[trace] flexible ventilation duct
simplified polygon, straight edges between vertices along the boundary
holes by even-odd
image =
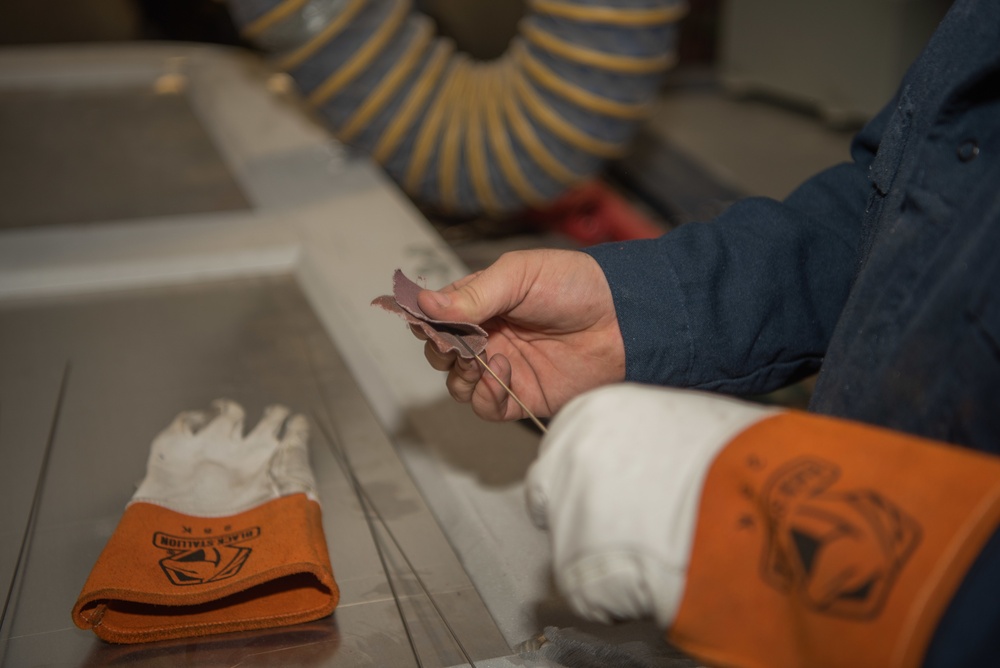
[[[369,152],[412,197],[453,213],[502,213],[549,201],[571,185],[594,175],[605,160],[621,155],[675,57],[676,23],[687,7],[682,0],[531,0],[529,12],[507,52],[495,61],[479,62],[455,51],[451,41],[436,37],[431,19],[412,10],[410,0],[228,0],[244,36],[275,56],[277,66],[291,74],[309,104],[324,116],[339,139]]]

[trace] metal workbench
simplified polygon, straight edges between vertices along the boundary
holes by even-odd
[[[368,304],[389,289],[396,267],[437,287],[466,273],[464,267],[410,204],[368,159],[342,147],[299,106],[285,79],[245,54],[201,46],[133,46],[0,50],[0,506],[0,591],[6,595],[0,632],[0,666],[209,665],[356,666],[555,665],[518,652],[546,627],[576,627],[609,643],[644,642],[651,656],[673,657],[652,624],[591,627],[573,616],[552,589],[547,537],[531,525],[523,508],[523,475],[537,452],[538,434],[520,424],[486,424],[448,398],[441,375],[427,367],[419,346],[401,322]],[[151,440],[180,411],[206,407],[217,397],[232,398],[246,407],[248,427],[275,401],[307,414],[314,424],[310,445],[331,559],[342,597],[332,618],[284,629],[133,646],[112,646],[73,626],[69,610],[143,473]],[[352,485],[351,471],[365,490],[361,496]]]

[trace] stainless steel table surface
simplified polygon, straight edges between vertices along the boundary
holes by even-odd
[[[464,655],[418,585],[382,525],[374,524],[391,572],[383,571],[360,501],[332,452],[328,434],[339,442],[372,502],[473,660],[508,655],[509,648],[336,351],[292,278],[276,277],[4,305],[0,310],[0,507],[0,584],[10,595],[4,607],[0,659],[3,666],[194,665],[408,665],[441,666],[466,664]],[[232,398],[246,407],[248,429],[268,403],[279,402],[333,427],[329,432],[312,429],[311,458],[317,478],[327,540],[341,595],[339,607],[331,618],[286,629],[135,646],[112,646],[73,626],[69,610],[143,473],[151,439],[180,411],[207,406],[216,397]],[[390,592],[389,577],[397,590],[399,601]]]
[[[284,80],[251,54],[201,45],[135,44],[0,49],[0,323],[0,586],[4,602],[0,632],[0,666],[462,666],[489,668],[541,665],[515,650],[547,627],[575,627],[608,644],[639,643],[655,657],[674,659],[653,622],[590,626],[574,615],[553,587],[548,537],[532,525],[524,509],[523,477],[537,454],[538,434],[517,424],[484,422],[449,397],[440,373],[430,368],[404,324],[369,303],[388,290],[397,267],[435,287],[457,279],[469,271],[425,219],[369,159],[345,148],[309,115]],[[218,396],[232,398],[246,407],[248,427],[272,401],[283,403],[331,427],[312,431],[311,450],[331,559],[343,598],[329,619],[284,629],[134,646],[111,646],[71,624],[70,609],[143,473],[151,440],[180,411],[206,407]],[[370,522],[334,452],[342,447],[382,521]],[[381,565],[376,545],[384,547],[387,567]]]

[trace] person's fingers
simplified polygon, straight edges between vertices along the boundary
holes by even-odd
[[[479,276],[483,271],[479,271],[468,275],[437,290],[425,289],[418,293],[417,304],[425,314],[434,319],[447,321],[451,319],[441,312],[441,308],[449,309],[452,305],[451,297]],[[459,314],[459,319],[464,318],[464,314]]]
[[[287,407],[280,405],[271,405],[266,408],[263,416],[259,422],[248,436],[248,440],[269,437],[276,439],[282,428],[284,422],[290,412]]]
[[[471,399],[476,386],[483,373],[482,367],[476,360],[458,357],[449,371],[446,385],[452,398],[461,403],[468,403]]]
[[[438,290],[438,292],[449,293],[454,292],[462,288],[470,282],[475,279],[483,273],[481,269],[463,277]]]
[[[519,292],[524,284],[524,265],[515,259],[505,259],[478,273],[460,280],[440,291],[423,290],[418,295],[418,304],[425,313],[432,318],[443,321],[481,323],[496,315],[506,312],[521,296]]]
[[[452,299],[459,292],[455,290],[449,291],[445,290],[436,291],[424,289],[418,294],[417,299],[418,305],[424,313],[437,320],[468,321],[465,313],[454,307]]]
[[[458,356],[456,352],[443,353],[437,349],[436,345],[432,341],[428,340],[424,346],[424,354],[426,359],[432,368],[439,371],[449,371],[455,363]]]
[[[501,421],[515,419],[522,417],[520,407],[512,401],[506,391],[493,375],[484,370],[481,374],[481,380],[475,387],[471,397],[473,411],[483,419],[493,421]],[[490,368],[507,386],[511,388],[512,369],[510,361],[503,355],[496,354],[488,362]]]
[[[422,328],[418,325],[410,324],[409,327],[413,335],[420,340],[427,341],[429,338]]]

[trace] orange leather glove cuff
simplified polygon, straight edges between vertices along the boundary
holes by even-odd
[[[205,518],[185,515],[154,504],[139,502],[130,504],[92,571],[73,610],[73,621],[82,629],[92,629],[101,639],[116,643],[135,643],[288,625],[322,618],[332,613],[340,599],[327,552],[319,505],[300,493],[269,501],[250,510],[229,517]]]
[[[864,425],[790,411],[763,420],[746,429],[721,451],[709,470],[702,494],[685,590],[675,623],[667,634],[672,643],[711,663],[762,668],[844,666],[910,667],[919,665],[942,614],[981,548],[1000,523],[1000,461],[995,457]]]

